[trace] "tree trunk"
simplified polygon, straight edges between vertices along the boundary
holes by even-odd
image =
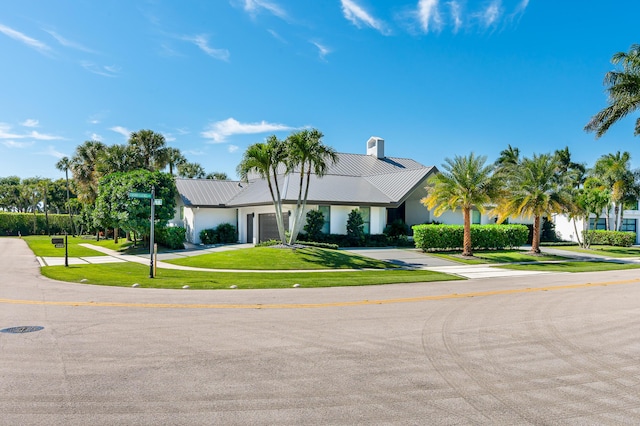
[[[471,229],[471,208],[463,208],[463,218],[464,222],[463,239],[463,249],[462,256],[473,256],[472,250]]]
[[[531,254],[540,254],[540,227],[541,217],[537,215],[534,216],[533,231],[532,241]]]
[[[114,227],[114,244],[118,244],[119,233],[119,229],[118,227]]]
[[[574,218],[572,219],[575,235],[576,233],[576,238],[579,244],[579,247],[584,248],[582,241],[581,241],[579,233],[578,234],[576,219]],[[587,219],[588,221],[588,218]]]

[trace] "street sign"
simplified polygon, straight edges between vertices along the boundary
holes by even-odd
[[[65,246],[65,244],[63,243],[61,244],[55,244],[55,248],[64,248]]]
[[[60,244],[64,244],[64,238],[60,238],[56,237],[51,239],[51,243],[56,245]]]
[[[157,205],[162,205],[162,199],[154,199],[154,204]]]
[[[129,197],[132,198],[150,199],[152,198],[152,194],[151,193],[133,192],[129,192]]]

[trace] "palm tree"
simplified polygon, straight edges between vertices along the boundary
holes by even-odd
[[[127,172],[135,170],[136,168],[135,152],[129,145],[117,144],[105,148],[96,167],[98,172],[101,177],[116,172]]]
[[[531,254],[540,254],[540,227],[542,218],[557,213],[567,212],[571,205],[571,198],[566,186],[556,178],[558,165],[554,157],[548,154],[535,155],[531,158],[524,158],[515,169],[507,181],[507,190],[499,200],[495,211],[500,222],[510,216],[516,215],[533,216],[534,220]]]
[[[205,177],[205,170],[200,164],[196,163],[188,163],[186,162],[178,166],[178,176],[183,178],[192,179],[201,179]]]
[[[458,207],[462,209],[464,223],[463,256],[472,256],[471,223],[471,211],[474,207],[483,214],[487,206],[498,193],[499,189],[498,181],[493,173],[494,165],[485,165],[486,156],[476,156],[472,152],[468,157],[455,156],[453,160],[446,158],[441,172],[432,176],[428,181],[427,191],[428,195],[420,201],[429,209],[434,209],[434,215],[439,216],[447,210],[455,211]]]
[[[289,244],[294,244],[302,225],[304,210],[308,196],[311,172],[318,177],[324,176],[330,164],[335,164],[338,160],[338,155],[334,149],[325,145],[322,141],[323,134],[315,128],[310,130],[304,130],[294,133],[287,138],[287,155],[288,171],[292,171],[299,167],[299,186],[298,197],[294,214],[294,219]]]
[[[165,138],[162,134],[147,130],[141,130],[136,132],[132,132],[128,141],[133,150],[135,151],[137,156],[141,161],[140,167],[150,171],[154,171],[163,169],[168,164]]]
[[[282,200],[278,181],[277,177],[280,166],[285,163],[286,157],[284,142],[280,140],[273,134],[263,143],[256,143],[249,146],[243,155],[243,159],[237,167],[237,172],[242,180],[248,180],[249,174],[254,173],[267,181],[268,188],[276,211],[276,221],[281,242],[284,244],[286,240],[282,210]]]
[[[166,162],[169,168],[169,173],[173,175],[174,173],[174,168],[176,169],[182,164],[186,163],[187,160],[178,148],[168,147],[165,151]]]
[[[61,171],[65,172],[66,187],[66,191],[67,207],[71,225],[72,233],[75,237],[76,234],[75,227],[73,220],[72,210],[70,204],[70,198],[69,181],[68,172],[72,164],[70,159],[65,156],[59,160],[56,164],[56,168]]]
[[[98,181],[101,174],[97,171],[99,160],[107,147],[100,141],[85,141],[83,144],[78,146],[74,155],[71,160],[71,169],[78,188],[78,200],[86,204],[92,204],[95,200],[97,195]]]
[[[597,160],[592,171],[593,175],[597,177],[603,181],[607,187],[611,189],[611,201],[614,211],[614,223],[613,230],[618,230],[621,222],[620,214],[622,210],[623,201],[628,195],[634,191],[635,181],[634,173],[630,169],[630,164],[631,156],[629,152],[623,152],[617,151],[616,154],[608,154],[604,155]],[[608,229],[612,227],[607,226]]]
[[[517,165],[520,161],[520,151],[518,147],[513,147],[509,144],[507,148],[501,151],[499,157],[494,163],[497,168],[502,168],[504,167]]]
[[[213,172],[206,174],[205,179],[218,180],[228,180],[228,177],[226,173],[222,172]]]
[[[601,137],[612,125],[626,116],[640,108],[640,44],[633,44],[630,48],[628,53],[624,52],[619,52],[613,55],[611,60],[612,64],[621,66],[621,70],[610,71],[605,74],[604,83],[607,88],[609,106],[605,108],[592,117],[585,127],[586,132],[596,132],[596,138]],[[640,135],[640,117],[636,121],[634,135]]]

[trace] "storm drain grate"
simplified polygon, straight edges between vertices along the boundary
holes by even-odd
[[[0,331],[0,332],[7,333],[17,334],[33,332],[42,330],[45,327],[41,326],[19,326],[17,327],[6,328],[1,330]]]

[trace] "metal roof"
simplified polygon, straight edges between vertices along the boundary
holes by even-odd
[[[413,160],[389,157],[380,159],[370,155],[338,153],[339,161],[329,167],[326,174],[321,179],[312,173],[307,202],[311,204],[374,205],[385,206],[395,206],[403,202],[436,168],[426,167]],[[185,205],[194,206],[236,207],[271,204],[272,200],[266,180],[254,179],[247,182],[208,180],[176,179],[176,185]],[[278,182],[283,203],[295,203],[298,197],[299,183],[299,174],[294,172],[288,176],[278,175]]]

